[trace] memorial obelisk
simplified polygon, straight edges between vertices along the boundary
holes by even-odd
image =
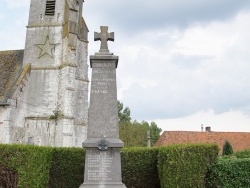
[[[101,26],[101,33],[94,32],[94,40],[101,40],[101,45],[100,50],[94,55],[90,56],[90,65],[92,69],[92,74],[90,96],[88,127],[87,139],[84,141],[83,146],[86,150],[85,165],[84,182],[79,188],[127,188],[122,182],[121,173],[121,167],[120,150],[123,146],[123,142],[119,138],[118,118],[117,101],[116,71],[118,63],[118,57],[109,52],[107,41],[114,41],[114,33],[108,33],[108,26]]]

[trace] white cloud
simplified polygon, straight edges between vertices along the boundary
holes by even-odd
[[[206,111],[201,111],[191,115],[184,118],[168,119],[164,119],[154,120],[160,128],[164,131],[172,131],[176,130],[189,131],[201,131],[201,125],[202,123],[205,131],[205,127],[210,126],[212,130],[212,131],[219,132],[250,132],[250,117],[243,114],[242,112],[238,111],[229,111],[222,114],[215,114],[213,110],[210,109]]]
[[[183,117],[197,112],[203,110],[212,109],[217,113],[221,113],[226,112],[231,109],[236,110],[249,109],[250,91],[250,69],[248,48],[249,44],[247,32],[250,28],[249,20],[250,14],[246,12],[242,12],[232,20],[225,22],[212,22],[204,26],[195,24],[184,30],[177,32],[175,29],[162,31],[154,31],[142,33],[138,36],[131,39],[134,42],[121,41],[121,45],[117,46],[120,50],[118,54],[120,55],[120,67],[118,67],[119,89],[119,98],[131,108],[133,117],[141,119],[151,118],[166,118],[182,116]]]
[[[129,36],[134,33],[147,30],[150,31],[154,28],[160,29],[166,27],[173,27],[184,28],[195,21],[202,23],[208,23],[214,20],[226,20],[232,18],[239,10],[244,9],[249,10],[250,6],[250,2],[246,0],[242,1],[232,0],[219,0],[221,1],[213,0],[208,1],[192,0],[187,1],[185,0],[163,0],[155,2],[156,1],[130,0],[125,1],[123,0],[108,0],[104,1],[92,0],[85,3],[85,10],[88,14],[88,19],[95,23],[99,23],[103,24],[108,23],[109,26],[114,25]]]
[[[183,36],[177,41],[177,48],[174,49],[174,52],[182,53],[186,55],[204,55],[221,57],[225,58],[225,54],[224,52],[236,45],[239,46],[239,43],[244,43],[244,40],[247,36],[245,31],[250,29],[250,24],[247,23],[247,19],[250,17],[250,13],[245,13],[241,12],[243,13],[238,14],[236,18],[230,21],[226,22],[220,22],[216,21],[209,24],[203,25],[197,24],[190,27],[185,31]]]

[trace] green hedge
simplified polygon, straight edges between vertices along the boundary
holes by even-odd
[[[122,175],[123,183],[129,188],[153,188],[190,187],[202,187],[204,183],[204,180],[208,165],[216,161],[218,153],[218,147],[214,145],[199,145],[182,145],[157,148],[125,148],[121,150]],[[56,148],[32,146],[14,145],[0,145],[0,167],[2,166],[17,172],[18,176],[18,187],[23,188],[42,188],[46,187],[53,188],[67,188],[78,187],[83,183],[85,150],[81,148]]]
[[[78,187],[83,183],[84,175],[85,150],[82,148],[54,148],[53,150],[53,154],[52,158],[50,171],[49,188],[69,188]]]
[[[217,164],[212,165],[209,169],[207,180],[207,184],[206,187],[209,188],[219,188],[223,187],[228,188],[250,188],[250,160],[249,158],[245,159],[236,159],[230,158],[232,159],[224,159],[220,160]]]
[[[23,188],[38,188],[47,187],[49,179],[50,162],[52,158],[52,148],[46,147],[27,146],[21,145],[0,145],[0,166],[3,166],[18,173],[18,187]]]
[[[122,178],[123,182],[127,187],[128,188],[158,188],[160,187],[160,183],[157,168],[157,164],[158,148],[125,148],[121,150],[122,175]]]
[[[174,145],[166,147],[161,147],[159,151],[158,162],[158,169],[162,188],[192,188],[196,187],[197,188],[205,186],[205,178],[207,171],[209,165],[216,162],[219,150],[217,145],[213,144],[189,144],[187,145]]]
[[[234,153],[234,155],[238,158],[250,158],[250,149],[246,149],[248,150],[239,151]]]

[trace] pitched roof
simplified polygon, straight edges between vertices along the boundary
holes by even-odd
[[[0,103],[2,104],[6,103],[9,96],[17,80],[20,75],[22,70],[22,66],[24,50],[15,50],[13,51],[0,51]]]
[[[165,131],[160,137],[156,143],[155,146],[161,146],[174,144],[193,143],[215,143],[219,145],[220,151],[222,151],[223,146],[226,140],[230,142],[232,146],[234,151],[238,151],[250,148],[250,133],[246,132],[208,132],[210,131],[204,132],[180,131]]]

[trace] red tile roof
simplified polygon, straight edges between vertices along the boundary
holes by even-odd
[[[232,146],[234,151],[238,151],[246,149],[250,149],[250,133],[244,132],[246,133],[240,132],[202,132],[182,131],[165,131],[160,137],[156,143],[155,146],[161,146],[174,144],[193,143],[215,143],[219,145],[220,151],[221,153],[224,144],[227,139],[230,142]]]

